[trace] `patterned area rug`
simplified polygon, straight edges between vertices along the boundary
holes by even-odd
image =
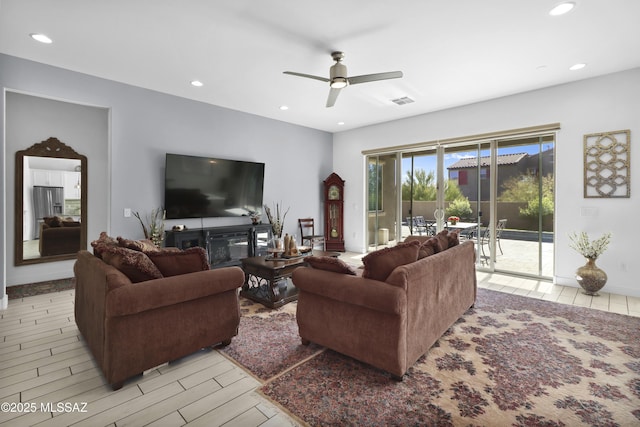
[[[264,381],[269,379],[305,360],[323,350],[320,346],[313,344],[302,346],[295,317],[296,303],[288,304],[278,309],[270,309],[241,297],[241,318],[238,335],[233,338],[230,345],[220,350],[228,355],[258,378]]]
[[[246,328],[262,327],[265,335],[289,335],[291,346],[277,346],[274,354],[270,343],[249,338],[242,344],[252,348],[248,363],[240,361],[240,355],[229,354],[262,379],[277,371],[261,388],[262,393],[308,424],[315,426],[445,425],[578,426],[627,426],[640,424],[640,318],[620,315],[553,303],[480,289],[476,306],[465,314],[406,375],[403,382],[397,382],[384,372],[329,350],[300,354],[306,348],[300,345],[294,315],[295,305],[284,306],[290,310],[246,316],[267,320],[262,323],[242,322],[239,338],[246,334]],[[272,355],[289,365],[267,368],[250,360],[271,359]],[[267,326],[272,317],[273,329]]]

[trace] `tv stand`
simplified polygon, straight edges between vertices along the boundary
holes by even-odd
[[[165,231],[165,246],[186,249],[193,247],[201,247],[206,249],[211,268],[218,268],[230,266],[240,266],[242,258],[267,255],[267,245],[272,236],[272,229],[270,224],[245,224],[241,225],[188,229],[181,231]]]

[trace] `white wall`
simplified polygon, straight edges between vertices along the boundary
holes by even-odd
[[[90,192],[88,199],[88,212],[89,220],[87,226],[88,236],[94,236],[107,227],[107,199],[103,197],[93,197],[92,189],[104,187],[108,176],[107,162],[97,160],[108,158],[108,134],[109,110],[105,108],[82,105],[8,91],[5,95],[5,114],[6,122],[5,129],[7,161],[6,167],[7,175],[12,182],[15,175],[15,153],[54,136],[80,154],[87,156],[88,188]],[[7,285],[27,283],[21,280],[28,280],[35,282],[68,277],[73,265],[71,260],[17,267],[13,265],[14,255],[14,214],[12,210],[7,215],[7,236],[10,243],[6,249],[7,271]],[[15,193],[9,190],[6,195],[7,207],[13,207],[15,202]],[[107,193],[106,187],[102,192]]]
[[[456,108],[334,134],[334,170],[346,181],[345,194],[345,225],[347,250],[365,252],[364,157],[361,152],[367,150],[539,125],[558,122],[562,125],[556,141],[555,282],[577,287],[574,277],[575,269],[585,263],[580,255],[568,247],[568,232],[585,231],[595,238],[608,231],[613,234],[611,246],[598,261],[598,265],[607,272],[609,279],[604,291],[640,297],[640,265],[636,249],[632,246],[637,239],[633,224],[628,222],[640,217],[640,156],[636,151],[640,134],[640,68],[628,71]],[[611,199],[583,199],[583,135],[592,133],[631,129],[631,197]],[[582,207],[595,207],[598,215],[591,217],[581,217]]]
[[[124,207],[146,214],[163,204],[164,172],[164,157],[166,152],[265,162],[264,202],[270,205],[277,201],[291,208],[285,222],[285,232],[297,234],[297,218],[309,216],[322,219],[321,183],[332,171],[332,136],[328,133],[160,93],[0,54],[0,86],[7,90],[28,93],[36,96],[107,108],[110,112],[109,135],[109,152],[105,155],[88,155],[89,169],[106,168],[107,176],[102,182],[89,182],[89,203],[96,199],[104,201],[107,223],[102,224],[111,235],[142,238],[142,231],[136,218],[123,216]],[[5,138],[5,119],[0,122],[0,132],[3,136],[1,169],[2,193],[0,208],[3,215],[0,237],[4,245],[0,262],[0,281],[2,287],[42,280],[41,269],[57,270],[59,274],[49,275],[46,279],[73,277],[72,262],[16,267],[6,250],[13,246],[13,204],[9,199],[12,188],[15,152],[42,140],[38,138],[22,147],[16,147]],[[250,219],[205,219],[204,226],[242,223]],[[181,222],[192,228],[201,226],[200,220],[167,221],[167,228]],[[97,237],[97,229],[93,227],[90,206],[89,219],[89,242]],[[6,304],[6,293],[2,291],[0,305]],[[0,116],[6,119],[5,106],[3,102]]]

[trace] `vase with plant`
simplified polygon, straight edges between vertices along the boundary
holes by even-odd
[[[280,204],[276,203],[275,206],[275,215],[272,211],[267,205],[264,205],[264,211],[271,225],[273,234],[272,251],[275,257],[277,253],[284,251],[284,244],[282,238],[283,229],[284,225],[284,221],[289,210],[289,208],[285,211],[282,210]]]
[[[452,216],[448,217],[448,221],[452,224],[450,225],[456,225],[459,220],[460,222],[460,218],[457,216]]]
[[[604,233],[599,239],[591,240],[586,232],[582,232],[578,234],[574,232],[568,236],[571,242],[569,246],[578,252],[587,259],[587,263],[576,270],[576,279],[587,295],[598,296],[598,292],[607,283],[607,275],[603,270],[596,266],[595,262],[600,255],[602,255],[609,245],[611,238],[611,233]]]
[[[145,238],[151,240],[157,247],[161,247],[164,236],[164,232],[166,215],[166,211],[162,208],[152,209],[150,216],[146,218],[148,225],[146,225],[138,211],[134,211],[133,214],[139,220],[142,227]]]

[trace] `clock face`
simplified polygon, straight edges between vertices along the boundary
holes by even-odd
[[[333,185],[329,187],[328,194],[328,199],[331,200],[339,200],[340,196],[340,192],[339,188],[335,185]]]

